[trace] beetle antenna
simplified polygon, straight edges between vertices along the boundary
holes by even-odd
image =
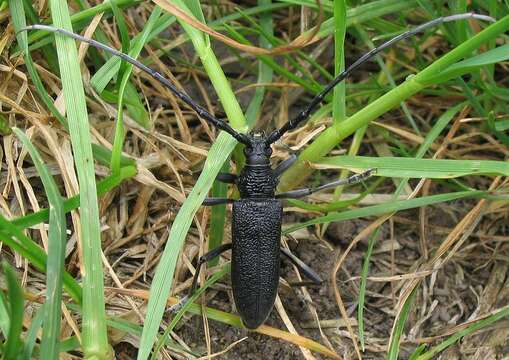
[[[325,87],[322,91],[311,100],[310,104],[295,117],[287,122],[280,128],[275,130],[268,136],[267,141],[269,144],[273,143],[283,136],[287,131],[292,130],[308,119],[310,115],[315,109],[324,99],[325,97],[333,88],[347,77],[362,64],[372,58],[383,50],[390,47],[400,41],[413,36],[429,28],[448,22],[467,19],[471,18],[492,22],[496,20],[489,16],[472,13],[462,13],[435,19],[420,25],[393,38],[364,54],[328,84]]]
[[[92,46],[103,50],[115,56],[116,56],[138,68],[158,81],[171,91],[176,96],[191,108],[202,118],[213,125],[218,129],[226,132],[232,136],[238,141],[246,145],[250,144],[250,140],[247,135],[237,132],[226,122],[217,118],[197,103],[185,93],[179,90],[176,86],[157,71],[145,65],[131,56],[97,41],[63,29],[47,25],[35,24],[20,29],[17,33],[32,30],[42,30],[60,34],[88,44]]]

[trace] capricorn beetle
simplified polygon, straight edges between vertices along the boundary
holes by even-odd
[[[222,245],[199,258],[191,289],[191,294],[196,290],[198,276],[202,265],[227,250],[232,250],[232,259],[231,274],[233,294],[236,307],[246,328],[255,329],[263,323],[271,312],[277,292],[279,279],[280,256],[281,252],[293,262],[315,283],[322,283],[320,277],[286,249],[280,247],[281,230],[283,209],[281,199],[300,198],[321,190],[362,181],[376,170],[371,170],[313,188],[304,188],[276,194],[279,177],[296,161],[297,156],[293,155],[272,168],[270,161],[272,151],[271,146],[287,132],[296,128],[307,120],[311,114],[333,88],[362,64],[383,50],[400,41],[431,27],[447,22],[471,18],[489,21],[493,21],[492,17],[471,13],[464,13],[438,18],[418,26],[397,36],[366,53],[341,73],[313,98],[307,107],[281,127],[266,135],[262,132],[239,133],[224,121],[217,118],[195,102],[185,93],[177,89],[175,85],[159,73],[131,57],[99,42],[65,30],[45,25],[33,25],[25,27],[21,31],[40,29],[61,34],[89,44],[121,58],[137,67],[157,80],[165,86],[202,118],[220,130],[225,131],[243,145],[246,162],[239,175],[220,173],[216,180],[236,185],[240,193],[240,199],[217,198],[206,198],[202,205],[209,206],[232,203],[232,243]]]

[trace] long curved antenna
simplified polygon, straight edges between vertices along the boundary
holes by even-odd
[[[324,99],[327,94],[339,83],[347,77],[362,64],[382,51],[400,41],[415,35],[429,28],[448,22],[472,18],[492,22],[496,21],[492,17],[473,13],[462,13],[435,19],[418,26],[395,37],[368,52],[363,55],[335,78],[317,95],[312,100],[309,105],[294,118],[290,120],[279,129],[274,130],[267,138],[268,144],[272,144],[288,131],[296,128],[304,121],[308,119],[310,115],[315,109]]]
[[[18,32],[33,30],[42,30],[51,32],[61,34],[103,50],[113,55],[118,57],[143,71],[158,81],[166,87],[176,96],[195,111],[199,116],[213,125],[220,130],[226,131],[238,141],[246,145],[250,144],[249,137],[241,133],[236,132],[231,126],[224,121],[217,118],[210,113],[204,108],[196,103],[193,99],[183,92],[177,89],[175,85],[155,70],[147,66],[130,56],[106,45],[95,40],[88,38],[82,36],[63,29],[41,24],[35,24],[21,28]]]

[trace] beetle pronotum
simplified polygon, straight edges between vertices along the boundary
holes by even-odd
[[[257,132],[246,134],[237,132],[226,122],[217,118],[195,102],[191,98],[158,72],[146,66],[128,55],[96,41],[65,30],[45,25],[34,25],[26,27],[19,31],[36,30],[44,30],[64,35],[89,44],[121,58],[137,67],[160,82],[205,120],[219,129],[225,131],[245,146],[246,163],[239,175],[231,174],[219,174],[216,180],[237,185],[240,192],[240,199],[208,198],[202,204],[209,206],[232,203],[232,244],[224,244],[201,257],[193,279],[191,293],[195,290],[200,269],[202,264],[227,250],[232,249],[232,285],[235,304],[245,326],[250,329],[254,329],[261,325],[270,313],[276,297],[279,278],[280,244],[282,216],[282,199],[303,197],[321,190],[362,181],[376,170],[372,170],[313,188],[304,188],[276,194],[276,188],[279,178],[298,158],[294,155],[281,162],[273,169],[270,164],[271,146],[287,132],[296,128],[307,120],[311,114],[333,88],[362,64],[383,50],[400,41],[431,27],[447,22],[471,18],[489,21],[493,21],[492,17],[471,13],[464,13],[438,18],[416,27],[393,38],[363,55],[327,85],[295,118],[291,119],[280,128],[274,130],[267,135]],[[301,268],[307,276],[317,283],[321,282],[319,276],[289,252],[283,249],[283,254]]]

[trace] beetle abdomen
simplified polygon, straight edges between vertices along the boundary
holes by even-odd
[[[279,278],[280,256],[280,244],[282,213],[282,205],[279,200],[271,199],[256,200],[250,199],[241,199],[233,202],[232,231],[232,285],[235,304],[245,326],[250,329],[255,329],[263,323],[272,309],[277,292]]]

